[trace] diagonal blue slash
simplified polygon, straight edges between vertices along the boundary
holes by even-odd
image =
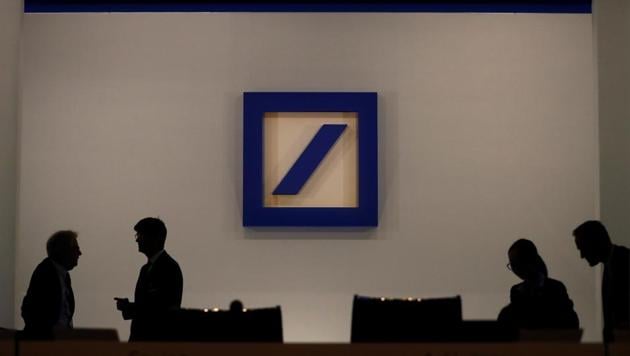
[[[319,165],[346,128],[348,124],[326,124],[321,127],[303,152],[273,192],[272,195],[297,195],[304,185]]]

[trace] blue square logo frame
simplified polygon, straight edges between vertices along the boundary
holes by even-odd
[[[378,187],[377,112],[377,93],[373,92],[245,92],[243,113],[244,123],[243,154],[243,226],[250,227],[261,226],[289,226],[336,227],[350,226],[365,227],[378,226]],[[358,122],[357,159],[358,168],[357,189],[358,202],[357,207],[348,208],[342,207],[264,207],[264,141],[264,114],[273,112],[350,112],[357,113]]]

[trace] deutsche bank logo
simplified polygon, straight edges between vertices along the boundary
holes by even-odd
[[[243,226],[376,226],[378,219],[377,159],[377,93],[259,93],[247,92],[244,96],[243,219]]]
[[[337,141],[348,125],[343,124],[323,124],[315,136],[273,192],[274,195],[297,195],[300,191],[306,182],[312,175],[326,155]]]

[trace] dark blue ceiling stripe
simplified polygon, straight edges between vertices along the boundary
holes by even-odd
[[[25,0],[25,13],[84,12],[465,12],[489,13],[493,12],[504,13],[592,13],[591,0],[561,0],[501,1],[496,0],[488,1],[420,1],[401,3],[390,3],[386,1],[369,3],[313,1],[308,3],[293,2],[277,3],[252,3],[244,2],[222,3],[207,1],[183,1],[179,2],[154,0],[134,1],[108,0]]]

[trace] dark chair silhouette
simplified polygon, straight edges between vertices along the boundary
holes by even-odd
[[[455,341],[458,337],[462,322],[462,313],[461,300],[459,296],[444,298],[421,299],[417,298],[406,298],[408,299],[370,297],[355,295],[353,302],[351,337],[351,342],[355,343],[360,342],[442,342]]]
[[[0,340],[11,340],[15,339],[16,335],[16,330],[10,329],[8,329],[0,327]]]
[[[282,317],[280,306],[267,308],[249,309],[243,308],[242,303],[234,301],[229,310],[221,310],[217,308],[205,309],[181,309],[170,312],[164,320],[164,332],[160,340],[171,341],[200,342],[237,342],[241,343],[254,342],[264,343],[269,342],[283,343]]]

